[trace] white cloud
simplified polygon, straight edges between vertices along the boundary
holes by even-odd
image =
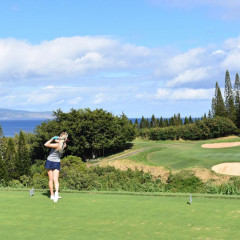
[[[70,99],[68,100],[68,104],[72,105],[76,105],[80,103],[82,99],[82,97],[76,97],[72,99]]]
[[[105,97],[103,93],[99,93],[95,95],[95,98],[93,103],[95,104],[99,104],[103,102],[105,99]]]
[[[171,80],[166,83],[166,86],[169,87],[174,87],[178,85],[181,85],[186,83],[190,83],[197,82],[201,80],[208,79],[211,68],[212,67],[207,67],[205,68],[189,69],[185,71],[183,71]]]
[[[215,86],[215,81],[224,81],[224,75],[227,68],[233,74],[239,72],[240,60],[240,37],[226,40],[222,46],[215,47],[214,45],[189,50],[181,53],[159,48],[150,48],[122,43],[116,40],[105,37],[75,37],[71,38],[60,38],[50,41],[46,41],[36,45],[14,39],[0,39],[0,78],[1,94],[0,98],[1,106],[13,108],[18,105],[18,109],[29,107],[38,109],[38,105],[45,109],[56,109],[60,105],[66,108],[96,106],[96,104],[121,107],[131,101],[131,96],[135,96],[139,100],[143,99],[174,100],[210,100],[214,94],[211,89]]]
[[[191,49],[182,53],[175,53],[166,49],[157,48],[157,49],[150,48],[128,44],[121,44],[119,41],[105,37],[71,37],[69,38],[60,38],[49,41],[45,41],[37,45],[33,45],[24,41],[20,41],[15,39],[0,39],[0,83],[7,85],[11,84],[15,86],[21,85],[34,86],[33,87],[46,85],[45,88],[53,90],[53,85],[68,85],[73,86],[77,83],[81,83],[82,80],[87,79],[91,82],[101,81],[101,74],[112,77],[116,73],[126,73],[122,79],[139,79],[141,82],[143,78],[162,81],[167,87],[180,86],[193,82],[201,84],[208,81],[221,74],[231,65],[234,70],[237,70],[239,63],[238,57],[240,49],[240,38],[230,39],[226,41],[222,47],[217,49],[213,46]]]
[[[138,96],[138,98],[144,98],[160,100],[164,101],[187,100],[211,100],[214,95],[215,88],[207,89],[202,89],[182,88],[177,89],[165,88],[158,88],[156,91],[156,93],[151,95],[147,95],[141,94],[143,95]]]
[[[141,46],[137,46],[129,44],[121,44],[119,41],[105,37],[87,37],[80,37],[58,38],[51,41],[45,41],[37,45],[33,45],[27,42],[14,39],[0,39],[0,78],[2,81],[7,78],[20,81],[20,79],[30,79],[38,77],[45,78],[51,78],[55,77],[60,79],[68,77],[79,76],[96,71],[116,69],[120,69],[139,68],[146,64],[146,58],[151,55],[152,49],[146,48]]]

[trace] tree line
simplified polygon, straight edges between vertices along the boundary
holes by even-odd
[[[140,123],[137,118],[135,119],[134,123],[136,127],[140,129],[149,128],[153,128],[157,127],[161,128],[171,126],[179,126],[193,123],[197,120],[199,120],[207,117],[205,113],[204,116],[200,118],[195,118],[194,120],[191,116],[191,114],[189,117],[181,118],[181,117],[180,113],[176,114],[173,114],[175,115],[169,118],[164,118],[161,116],[160,118],[156,118],[154,114],[152,115],[150,119],[143,116],[142,117],[140,121]]]
[[[1,126],[0,127],[0,183],[2,182],[6,183],[13,179],[17,179],[20,180],[22,176],[28,176],[30,173],[31,161],[29,148],[27,142],[27,134],[20,131],[19,135],[17,135],[13,138],[5,138],[3,134],[3,132]]]
[[[129,147],[136,136],[138,136],[152,140],[182,139],[189,140],[194,140],[214,138],[239,133],[240,123],[240,83],[238,73],[235,78],[234,87],[232,87],[229,72],[226,70],[225,79],[224,99],[217,81],[216,84],[215,95],[212,101],[212,108],[207,115],[205,114],[200,118],[194,119],[190,116],[183,119],[179,113],[168,119],[156,118],[153,114],[151,119],[142,117],[139,124],[137,118],[133,124],[125,114],[115,117],[112,113],[99,109],[92,110],[88,109],[72,109],[67,113],[62,112],[60,109],[54,112],[54,119],[46,121],[36,127],[34,134],[27,134],[21,131],[13,138],[5,138],[0,126],[0,185],[6,185],[10,182],[13,187],[14,183],[28,184],[33,181],[36,184],[46,184],[46,172],[43,165],[49,153],[49,149],[44,147],[44,143],[55,135],[65,131],[69,133],[70,142],[64,152],[64,157],[72,155],[81,159],[85,162],[89,159],[94,159],[121,151]]]
[[[216,82],[215,89],[215,95],[212,99],[212,107],[210,111],[209,110],[209,115],[212,117],[219,116],[223,117],[227,117],[232,120],[239,129],[240,127],[240,84],[239,75],[237,72],[235,76],[234,86],[232,86],[230,75],[228,70],[226,70],[225,77],[225,83],[224,98],[223,96],[220,88],[218,82]]]

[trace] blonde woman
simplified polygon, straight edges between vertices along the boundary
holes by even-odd
[[[44,144],[47,147],[51,148],[50,154],[49,155],[46,161],[45,166],[48,172],[49,182],[49,187],[51,196],[50,197],[51,200],[54,200],[54,202],[57,202],[59,198],[61,198],[59,195],[59,182],[60,162],[60,158],[64,148],[66,147],[66,143],[68,135],[66,132],[62,132],[60,136],[61,137],[54,137],[52,138]],[[54,196],[53,185],[54,184],[55,191],[55,195]],[[54,139],[56,141],[53,143]]]

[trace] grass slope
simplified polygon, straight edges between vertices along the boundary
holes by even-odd
[[[191,167],[199,167],[210,168],[214,165],[225,162],[240,162],[240,147],[225,148],[217,149],[211,149],[201,148],[201,145],[204,143],[227,142],[240,141],[240,138],[234,138],[232,139],[225,139],[204,141],[188,142],[178,142],[174,141],[170,142],[148,142],[150,141],[142,142],[135,142],[133,143],[139,147],[150,147],[151,149],[133,156],[129,157],[129,159],[143,163],[147,165],[162,166],[167,168],[176,170],[183,169]]]
[[[179,197],[156,197],[152,196],[126,195],[84,194],[74,193],[62,193],[63,198],[57,203],[52,202],[45,194],[37,192],[34,197],[30,198],[27,192],[0,191],[0,233],[1,239],[71,239],[110,239],[126,240],[131,239],[175,239],[239,239],[239,233],[240,209],[239,199],[221,199],[193,198],[193,205],[186,204],[189,199],[180,195]]]

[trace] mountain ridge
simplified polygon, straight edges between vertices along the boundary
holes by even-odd
[[[22,110],[16,110],[10,109],[0,108],[0,120],[28,120],[43,119],[52,119],[53,117],[52,112],[48,111],[40,112],[34,112]]]

